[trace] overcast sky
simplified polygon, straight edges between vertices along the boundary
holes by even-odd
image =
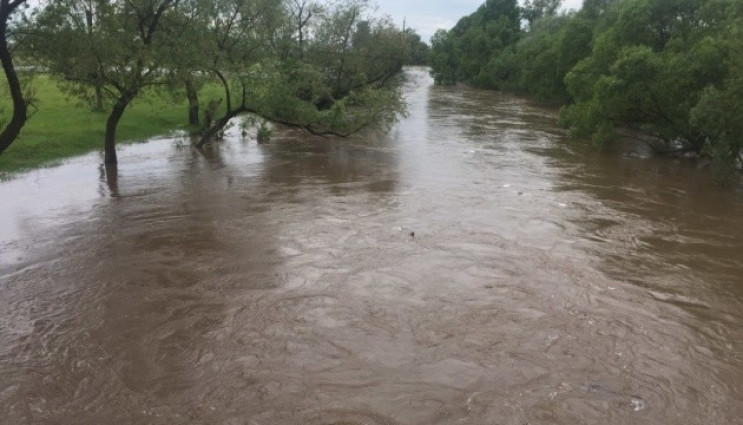
[[[398,26],[402,26],[403,19],[407,20],[407,26],[415,29],[417,33],[421,35],[424,41],[428,41],[435,31],[440,28],[449,29],[454,26],[459,19],[474,12],[486,0],[376,0],[380,14],[390,15]],[[579,9],[582,4],[582,0],[563,0],[563,9]]]

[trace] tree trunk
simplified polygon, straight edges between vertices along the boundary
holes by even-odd
[[[95,76],[96,78],[95,89],[95,104],[93,108],[95,112],[104,112],[104,103],[101,79],[102,71],[99,67]],[[93,12],[90,8],[85,10],[86,22],[86,27],[88,36],[92,37],[94,32],[93,23]]]
[[[193,126],[197,126],[200,124],[199,115],[199,103],[198,92],[196,91],[190,78],[185,79],[185,85],[187,96],[189,102],[188,111],[188,120],[189,124]]]
[[[102,88],[100,85],[96,85],[95,88],[95,102],[94,111],[97,112],[102,112],[105,110],[104,105],[103,95]]]
[[[222,84],[225,93],[226,107],[226,111],[232,111],[232,104],[230,87],[228,82],[225,76],[218,70],[214,69],[213,71],[215,75],[219,78]]]
[[[6,150],[13,142],[17,138],[27,119],[27,103],[23,96],[22,88],[13,64],[11,54],[9,50],[6,37],[7,31],[7,23],[9,11],[4,11],[2,16],[0,16],[0,59],[6,78],[13,104],[13,114],[11,119],[5,127],[0,133],[0,154]]]
[[[126,108],[130,102],[133,96],[122,95],[114,106],[107,120],[104,144],[104,163],[108,165],[117,164],[117,157],[115,143],[116,130],[119,122]]]
[[[302,26],[300,26],[299,31],[299,51],[300,49],[299,57],[300,61],[304,60],[304,39],[303,30]],[[301,20],[301,16],[300,14],[300,18]]]
[[[108,188],[111,197],[119,197],[118,178],[118,171],[117,164],[105,164],[101,166],[101,181],[105,182]]]

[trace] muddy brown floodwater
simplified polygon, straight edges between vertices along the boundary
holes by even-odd
[[[0,183],[0,424],[404,425],[455,424],[742,424],[743,412],[743,192],[710,185],[708,172],[687,161],[649,158],[639,148],[605,154],[569,140],[555,124],[555,111],[507,95],[457,88],[434,88],[424,70],[410,69],[405,89],[410,111],[388,135],[360,140],[311,140],[299,133],[281,132],[270,144],[258,145],[231,130],[227,139],[201,154],[172,138],[122,148],[117,179],[101,170],[97,153]]]

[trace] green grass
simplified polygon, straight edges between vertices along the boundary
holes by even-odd
[[[74,98],[70,98],[58,88],[54,81],[45,76],[35,77],[34,84],[38,101],[38,110],[27,122],[18,138],[0,157],[0,175],[56,163],[61,159],[97,150],[102,150],[107,112],[93,112]],[[185,100],[175,103],[157,96],[149,95],[136,99],[126,111],[119,124],[117,134],[117,143],[121,144],[142,141],[155,136],[167,134],[175,130],[187,128],[187,104]],[[7,119],[12,109],[9,97],[4,94],[0,99],[0,123]]]

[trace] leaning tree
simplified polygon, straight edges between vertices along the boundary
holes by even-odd
[[[398,87],[392,84],[392,76],[401,71],[403,59],[399,33],[390,25],[374,22],[367,46],[353,45],[353,36],[358,30],[366,9],[364,0],[349,1],[322,8],[299,2],[300,6],[313,7],[312,13],[298,11],[296,4],[287,4],[279,0],[205,0],[199,3],[202,9],[199,22],[205,33],[203,38],[209,44],[202,46],[201,66],[193,72],[212,75],[223,92],[221,109],[224,113],[209,123],[197,145],[202,145],[218,134],[231,119],[242,114],[253,114],[269,121],[304,130],[317,135],[348,136],[365,128],[389,124],[403,107]]]

